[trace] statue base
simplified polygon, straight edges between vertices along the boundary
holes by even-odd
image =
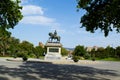
[[[45,60],[60,60],[61,59],[61,55],[59,54],[49,53],[45,55]]]
[[[62,44],[61,43],[57,43],[47,42],[45,46],[46,46],[47,50],[47,54],[46,54],[44,59],[47,60],[60,60],[62,56],[61,55],[61,48]]]

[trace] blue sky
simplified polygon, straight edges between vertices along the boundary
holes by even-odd
[[[23,6],[22,13],[24,15],[23,19],[19,22],[19,24],[14,27],[16,28],[9,30],[12,32],[12,36],[13,36],[20,39],[21,41],[26,40],[32,43],[36,46],[37,46],[39,42],[43,42],[41,43],[45,44],[49,37],[48,33],[50,32],[54,32],[56,29],[59,36],[60,34],[61,38],[61,42],[63,45],[63,47],[66,47],[73,48],[78,45],[84,45],[85,47],[90,46],[88,47],[96,46],[101,47],[105,47],[109,45],[113,47],[120,46],[120,34],[118,34],[115,32],[110,33],[108,37],[104,37],[104,34],[100,31],[99,30],[95,33],[94,34],[92,33],[86,32],[84,28],[80,28],[81,24],[79,23],[80,21],[81,16],[86,12],[82,10],[81,9],[78,13],[76,10],[76,0],[21,0],[21,5]]]

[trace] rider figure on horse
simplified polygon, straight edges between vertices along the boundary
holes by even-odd
[[[56,29],[54,33],[51,33],[50,31],[49,36],[50,36],[49,39],[50,42],[53,42],[53,38],[55,40],[56,38],[57,41],[55,42],[60,42],[60,36],[57,35],[57,33]]]
[[[55,29],[54,36],[57,36],[57,31]]]

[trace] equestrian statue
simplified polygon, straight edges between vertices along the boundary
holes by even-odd
[[[57,32],[56,29],[54,33],[50,32],[49,34],[50,38],[49,36],[49,42],[56,42],[60,42],[60,36],[57,35]],[[54,40],[55,41],[53,41],[53,40]]]

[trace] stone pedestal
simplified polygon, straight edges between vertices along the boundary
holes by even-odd
[[[45,46],[46,46],[47,50],[47,52],[45,56],[45,60],[57,60],[61,59],[61,50],[62,44],[61,43],[57,43],[53,42],[55,43],[51,42],[47,42]]]

